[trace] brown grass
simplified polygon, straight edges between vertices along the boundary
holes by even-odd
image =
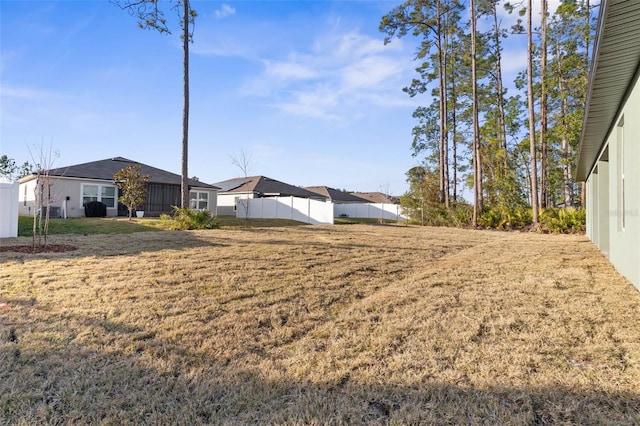
[[[78,246],[74,252],[29,255],[17,253],[0,253],[0,302],[7,302],[10,308],[0,310],[0,424],[636,424],[640,423],[640,293],[619,275],[584,236],[547,235],[390,226],[356,225],[180,232],[150,232],[131,235],[53,236],[51,242]]]

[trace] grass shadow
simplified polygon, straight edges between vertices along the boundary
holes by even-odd
[[[412,383],[381,383],[375,380],[352,379],[349,375],[336,382],[314,383],[284,369],[276,370],[254,365],[248,356],[229,361],[217,356],[215,350],[192,351],[143,327],[131,326],[110,320],[80,316],[66,318],[51,326],[64,337],[56,338],[40,334],[32,335],[23,327],[11,327],[11,333],[0,334],[0,414],[4,424],[249,424],[323,424],[340,425],[363,424],[483,424],[545,425],[558,424],[600,424],[635,425],[640,421],[640,394],[625,392],[610,392],[593,388],[567,387],[560,384],[543,387],[509,387],[479,388],[462,383],[423,380]]]

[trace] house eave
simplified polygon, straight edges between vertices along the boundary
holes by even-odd
[[[603,0],[600,7],[593,57],[589,78],[589,83],[575,175],[576,181],[584,181],[588,178],[604,148],[604,144],[614,127],[629,94],[629,88],[637,81],[640,69],[640,2],[636,0]]]

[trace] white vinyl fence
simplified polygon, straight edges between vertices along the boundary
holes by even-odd
[[[304,198],[294,197],[273,197],[250,199],[238,200],[236,211],[236,218],[267,218],[290,219],[311,224],[333,224],[334,212],[333,203]],[[248,207],[248,216],[247,213],[247,205]]]
[[[348,204],[335,204],[334,211],[335,217],[369,218],[378,219],[401,221],[409,219],[405,216],[404,216],[400,205],[380,203],[350,203]]]
[[[0,183],[0,238],[13,237],[17,237],[18,231],[19,189],[19,183]]]

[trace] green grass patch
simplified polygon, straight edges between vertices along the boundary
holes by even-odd
[[[368,218],[362,218],[342,217],[334,218],[334,224],[339,225],[364,224],[395,224],[400,222],[388,219]]]
[[[139,232],[169,230],[167,223],[158,218],[135,218],[130,221],[122,216],[117,218],[82,218],[50,219],[49,226],[49,235],[77,234],[82,235],[107,234],[127,234]],[[292,220],[280,219],[239,219],[232,216],[219,216],[215,219],[220,229],[232,229],[258,227],[276,227],[305,225],[305,223]],[[18,236],[30,238],[33,234],[33,217],[20,216],[18,227]]]
[[[220,229],[232,229],[258,227],[271,227],[294,226],[306,225],[306,223],[293,220],[283,219],[253,219],[237,218],[234,216],[217,216],[217,221]]]
[[[49,221],[49,235],[74,234],[126,234],[140,232],[165,230],[159,218],[147,218],[133,219],[130,221],[125,218],[74,218],[60,219],[56,218]],[[18,232],[18,236],[31,237],[33,234],[33,218],[24,216],[19,217]]]

